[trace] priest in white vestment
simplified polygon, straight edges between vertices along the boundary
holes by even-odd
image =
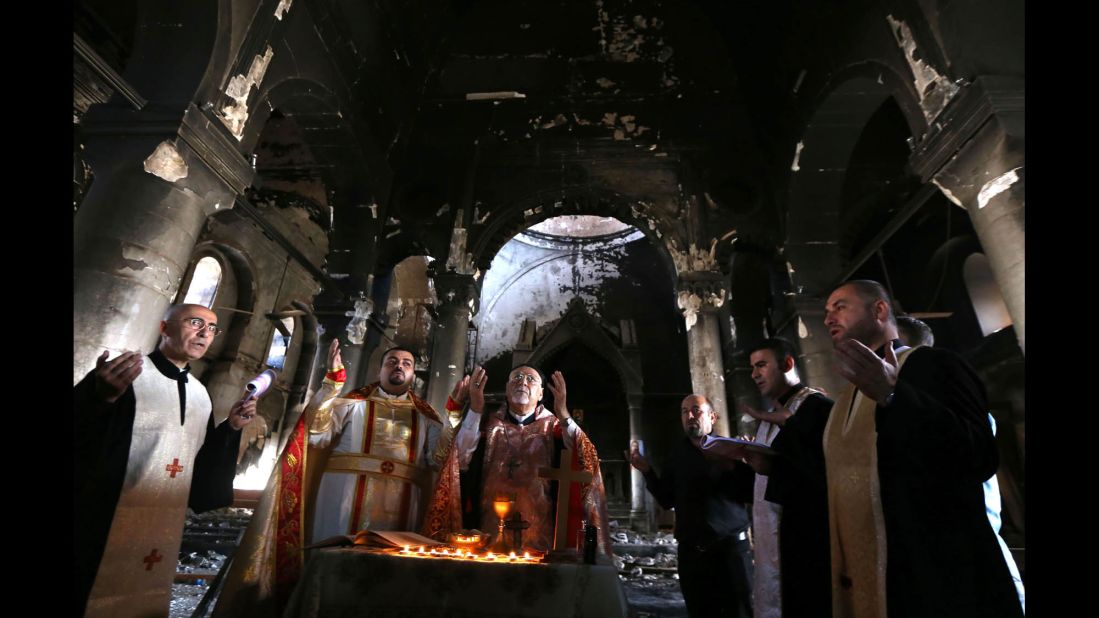
[[[188,361],[200,359],[219,331],[216,314],[204,306],[187,304],[172,306],[161,323],[161,341],[145,363],[142,354],[128,351],[109,361],[107,351],[98,359],[96,368],[74,387],[74,425],[76,432],[75,590],[79,613],[88,616],[167,616],[189,496],[204,503],[199,509],[228,506],[232,499],[232,482],[241,430],[256,414],[256,400],[237,401],[224,422],[216,426],[211,417],[212,405],[204,385],[190,377]],[[192,492],[192,477],[196,483],[216,483],[220,486]]]

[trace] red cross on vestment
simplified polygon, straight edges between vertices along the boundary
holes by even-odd
[[[146,566],[145,570],[151,571],[154,563],[160,562],[163,558],[163,556],[158,554],[158,550],[155,548],[151,551],[150,555],[146,556],[143,560],[145,562]]]
[[[178,458],[174,458],[172,463],[167,465],[165,469],[170,473],[170,478],[175,478],[177,473],[182,472],[185,467],[178,465]]]

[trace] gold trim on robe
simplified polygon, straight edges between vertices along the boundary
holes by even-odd
[[[851,384],[847,384],[836,399],[825,428],[823,444],[827,481],[832,571],[833,617],[838,618],[886,618],[886,569],[887,549],[878,473],[876,419],[877,402],[863,395]],[[897,354],[899,370],[913,349]]]

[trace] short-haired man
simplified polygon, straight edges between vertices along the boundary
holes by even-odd
[[[665,461],[662,474],[658,474],[634,444],[629,454],[630,464],[644,474],[647,489],[662,507],[675,510],[675,536],[678,541],[678,569],[681,587],[689,615],[693,617],[729,616],[752,617],[751,585],[752,559],[748,536],[749,519],[744,504],[750,497],[753,472],[743,463],[723,463],[704,457],[701,448],[702,440],[712,432],[717,416],[707,397],[691,394],[682,401],[680,414],[685,437],[675,445]]]
[[[762,394],[772,405],[768,412],[759,412],[744,404],[741,409],[761,421],[754,442],[772,448],[776,455],[765,460],[769,465],[756,468],[753,508],[753,546],[755,558],[754,605],[756,618],[788,618],[826,616],[831,610],[827,499],[821,443],[824,427],[833,402],[817,390],[801,384],[797,374],[793,345],[783,339],[771,338],[752,348],[749,356],[753,379]]]
[[[1023,615],[1009,573],[986,517],[981,483],[994,473],[999,459],[988,418],[985,390],[972,368],[955,354],[926,346],[913,349],[901,347],[889,295],[878,282],[862,280],[843,283],[830,294],[825,307],[825,324],[833,341],[837,370],[849,383],[838,395],[825,430],[824,449],[828,483],[833,581],[833,613],[835,617],[923,616],[994,617]]]
[[[1006,563],[1013,579],[1020,603],[1025,611],[1025,586],[1015,561],[1003,537],[999,534],[1001,527],[1001,495],[997,478],[995,474],[983,483],[987,516],[996,536]],[[910,316],[897,316],[898,335],[903,344],[911,347],[926,346],[933,346],[935,341],[932,329],[921,320]],[[995,420],[990,412],[988,417],[994,436],[997,429]]]
[[[391,347],[382,354],[377,381],[338,397],[348,375],[343,363],[338,339],[333,339],[328,351],[328,370],[322,383],[299,420],[277,464],[270,482],[236,554],[247,558],[234,560],[214,615],[257,615],[280,612],[303,568],[302,546],[340,535],[354,535],[363,530],[417,530],[432,481],[432,473],[451,438],[449,422],[410,390],[415,376],[415,354],[404,347]],[[458,382],[446,406],[457,410],[463,383]]]
[[[167,614],[189,498],[197,511],[226,506],[232,502],[232,485],[241,430],[256,414],[255,399],[236,401],[225,422],[215,426],[209,394],[199,380],[189,379],[190,361],[201,359],[219,332],[216,313],[201,305],[183,304],[170,307],[160,324],[160,340],[157,348],[146,357],[130,350],[109,361],[107,351],[97,359],[96,368],[74,387],[76,511],[75,528],[76,596],[80,613],[88,616],[161,615]]]
[[[907,315],[898,315],[896,319],[899,340],[908,347],[929,346],[934,346],[934,335],[930,327],[921,320]]]

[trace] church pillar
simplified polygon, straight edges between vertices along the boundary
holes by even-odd
[[[688,352],[693,393],[706,396],[710,401],[717,416],[715,432],[720,435],[729,436],[731,430],[738,430],[736,424],[730,423],[724,376],[723,357],[718,320],[718,310],[724,303],[727,288],[723,273],[712,271],[688,271],[680,273],[678,289],[678,304],[683,313],[687,330]]]
[[[630,470],[630,523],[632,528],[650,531],[654,528],[645,506],[645,499],[646,491],[643,474],[631,465]],[[643,430],[641,416],[643,396],[639,393],[627,393],[627,403],[629,411],[629,429],[631,446],[634,441],[643,442],[642,437]]]
[[[475,311],[477,299],[476,283],[471,275],[447,272],[432,275],[438,300],[436,322],[432,340],[430,372],[427,387],[427,400],[438,412],[444,410],[447,399],[454,385],[464,375],[468,343],[468,329],[471,316]],[[461,416],[459,411],[458,418],[451,418],[452,423],[456,424]]]
[[[913,167],[927,181],[934,182],[951,201],[967,210],[1011,318],[1020,347],[1025,352],[1025,102],[1022,79],[984,76],[964,88],[941,114],[935,124],[943,128],[924,138],[911,158]]]
[[[254,172],[220,122],[211,118],[192,104],[184,113],[136,112],[107,105],[91,107],[83,122],[87,156],[96,177],[74,220],[74,382],[95,366],[95,359],[106,349],[113,357],[125,350],[150,351],[156,344],[161,316],[174,299],[201,230],[209,214],[233,207],[235,195],[250,184]]]
[[[827,299],[805,293],[792,294],[790,299],[795,310],[795,314],[788,323],[787,327],[777,334],[792,342],[797,340],[799,352],[799,373],[803,383],[809,386],[823,390],[834,398],[847,383],[835,372],[832,341],[824,322],[824,307]]]

